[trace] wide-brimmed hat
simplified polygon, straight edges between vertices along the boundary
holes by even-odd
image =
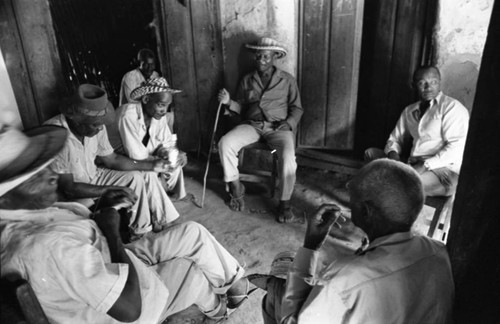
[[[269,50],[274,51],[278,54],[278,58],[282,58],[286,56],[287,55],[287,51],[285,47],[277,41],[271,38],[264,37],[259,40],[257,44],[246,44],[246,48],[250,49],[251,50]]]
[[[182,92],[182,90],[174,89],[170,87],[166,79],[162,77],[150,79],[140,86],[131,92],[130,96],[132,100],[140,100],[143,96],[148,94],[157,93],[168,92],[173,94],[177,93]]]
[[[35,174],[43,169],[51,163],[54,157],[64,146],[68,133],[65,128],[57,126],[44,126],[28,131],[24,133],[13,127],[0,124],[0,146],[2,149],[0,156],[0,196],[1,196],[25,181]]]
[[[64,100],[60,108],[61,112],[67,117],[78,122],[83,120],[93,122],[100,122],[107,124],[114,122],[114,108],[112,104],[109,100],[105,90],[95,85],[89,84],[83,84],[78,86],[77,91],[68,99]]]

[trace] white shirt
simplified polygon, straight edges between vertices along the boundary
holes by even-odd
[[[64,147],[57,155],[51,165],[51,169],[55,172],[63,174],[66,173],[72,173],[75,181],[80,182],[89,183],[98,176],[98,169],[95,163],[96,156],[106,156],[112,154],[114,151],[109,141],[106,128],[105,127],[96,135],[92,137],[84,137],[83,144],[70,130],[64,115],[60,114],[48,120],[44,124],[61,126],[68,129],[68,137]]]
[[[131,99],[130,96],[131,92],[140,86],[146,80],[140,70],[137,68],[130,71],[125,74],[122,79],[121,83],[119,99],[119,106],[131,102],[137,102]],[[149,79],[158,78],[159,74],[154,70]]]
[[[454,287],[449,258],[444,244],[423,236],[415,236],[409,232],[384,236],[373,241],[364,251],[335,260],[328,266],[318,272],[316,268],[318,252],[302,248],[298,252],[288,275],[285,295],[282,302],[282,323],[328,324],[347,323],[352,324],[378,323],[382,324],[399,323],[446,323],[450,322],[454,292]]]
[[[152,118],[149,129],[150,138],[146,146],[141,142],[146,134],[147,128],[145,123],[143,111],[140,103],[130,103],[118,108],[117,112],[118,128],[125,151],[130,158],[139,160],[143,160],[151,157],[153,153],[161,144],[166,147],[172,142],[172,113],[168,113],[167,116],[163,117],[159,120]]]
[[[29,281],[45,313],[51,323],[89,323],[110,324],[121,323],[106,314],[118,299],[125,286],[130,265],[122,263],[112,263],[107,241],[94,221],[87,218],[91,211],[76,203],[58,203],[59,208],[53,207],[41,210],[0,210],[0,223],[3,228],[1,235],[1,261],[2,275],[16,274]],[[141,288],[142,310],[140,317],[135,323],[161,323],[166,313],[168,291],[165,285],[154,271],[150,269],[131,252],[126,250],[136,270]]]
[[[431,101],[431,105],[423,117],[419,120],[420,113],[419,108],[420,102],[413,103],[405,108],[400,117],[386,144],[384,151],[387,155],[390,151],[401,153],[405,135],[411,135],[413,142],[410,156],[423,158],[426,165],[429,170],[445,167],[456,173],[459,173],[462,161],[469,121],[469,114],[467,109],[458,101],[440,92],[436,98]]]

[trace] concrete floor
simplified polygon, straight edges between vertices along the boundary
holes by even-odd
[[[306,224],[281,224],[275,221],[275,212],[277,200],[270,198],[266,187],[259,184],[247,184],[246,207],[254,212],[232,212],[226,204],[226,195],[220,165],[213,163],[209,173],[204,208],[200,209],[190,202],[175,202],[176,207],[185,220],[192,220],[203,224],[231,253],[240,263],[245,265],[247,274],[269,272],[271,263],[275,255],[283,251],[293,251],[301,246]],[[292,201],[295,213],[301,215],[310,214],[323,203],[336,203],[343,209],[347,209],[348,198],[345,187],[349,176],[331,172],[298,167],[297,180]],[[335,230],[336,239],[328,238],[325,251],[329,254],[350,252],[359,247],[363,233],[349,222],[340,230]],[[264,292],[259,289],[231,316],[226,323],[243,324],[247,323],[258,324],[263,323],[260,306]],[[185,168],[185,174],[187,191],[193,194],[201,202],[204,163],[191,160]],[[186,319],[174,318],[168,323],[193,323]],[[349,216],[348,210],[344,213]]]

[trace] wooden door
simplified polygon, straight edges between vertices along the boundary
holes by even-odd
[[[160,28],[160,55],[164,61],[162,62],[163,74],[168,75],[173,87],[184,91],[174,96],[176,124],[180,126],[176,129],[181,149],[190,151],[195,150],[205,152],[208,147],[217,105],[217,90],[222,87],[223,75],[222,43],[221,39],[218,0],[187,0],[183,1],[155,0],[157,18]]]
[[[299,80],[304,113],[301,122],[298,145],[302,147],[311,147],[348,150],[353,148],[354,142],[355,121],[357,97],[359,66],[364,0],[302,0],[300,4],[300,43]]]

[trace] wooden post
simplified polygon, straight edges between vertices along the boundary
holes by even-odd
[[[500,2],[496,1],[494,5],[481,65],[462,167],[454,205],[448,244],[456,288],[455,323],[497,323],[500,316],[500,164],[500,93],[499,89],[500,79]]]

